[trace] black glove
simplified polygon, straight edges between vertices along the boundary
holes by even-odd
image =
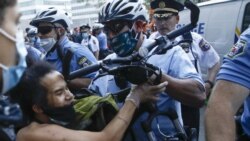
[[[156,85],[160,83],[161,83],[162,73],[161,69],[158,67],[151,64],[147,63],[147,67],[151,70],[148,72],[150,72],[149,76],[151,77],[147,80],[150,82],[154,85]]]
[[[133,84],[141,84],[149,81],[153,84],[159,84],[161,79],[162,74],[160,69],[159,68],[147,63],[138,62],[127,66],[124,66],[124,68],[121,72],[120,75],[122,76],[128,81]]]

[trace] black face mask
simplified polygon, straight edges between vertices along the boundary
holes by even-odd
[[[52,108],[47,106],[43,108],[45,115],[46,113],[49,117],[51,122],[59,125],[66,126],[72,122],[72,120],[73,122],[76,116],[76,113],[75,113],[73,105],[71,104],[72,105],[64,106],[65,107]]]

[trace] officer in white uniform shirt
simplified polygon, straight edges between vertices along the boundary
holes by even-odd
[[[189,32],[184,35],[180,37],[176,38],[176,42],[181,40],[184,38],[192,41],[187,45],[189,47],[184,49],[188,54],[189,57],[193,63],[197,71],[201,74],[201,70],[207,71],[207,78],[205,84],[206,94],[208,95],[212,89],[215,78],[220,66],[220,60],[218,55],[210,44],[198,34]],[[151,3],[151,8],[154,9],[154,14],[155,24],[158,31],[152,34],[149,38],[154,39],[160,36],[165,35],[175,29],[180,17],[179,18],[178,12],[184,9],[179,7],[174,0],[156,0]],[[183,115],[184,123],[187,126],[196,128],[199,133],[199,109],[188,107],[190,106],[182,105],[182,111]],[[186,45],[184,43],[180,45]]]
[[[200,35],[196,33],[192,32],[191,33],[191,38],[193,41],[191,44],[189,51],[187,52],[194,65],[195,65],[197,70],[200,74],[203,72],[207,72],[207,77],[205,80],[205,84],[206,92],[207,96],[208,96],[213,86],[216,75],[220,67],[220,58],[218,54],[210,44]],[[160,14],[155,14],[157,17],[155,15],[156,26],[158,30],[150,35],[149,39],[155,39],[160,36],[165,35],[175,29],[175,27],[179,20],[179,16],[175,19],[172,18],[174,14],[169,14],[171,13],[167,11],[163,14],[160,15],[164,15],[165,14],[169,16],[163,17],[159,17]],[[176,41],[180,41],[184,38],[181,36],[177,38],[176,37]],[[163,24],[167,22],[169,20],[168,24]]]
[[[94,36],[90,34],[90,26],[88,25],[82,25],[80,28],[80,33],[82,38],[81,45],[85,46],[83,47],[88,47],[91,52],[93,53],[97,60],[99,56],[99,43],[98,39]]]
[[[179,45],[170,50],[166,53],[162,55],[154,55],[149,58],[148,62],[162,69],[163,74],[161,79],[169,82],[167,88],[166,92],[159,94],[159,100],[157,101],[158,109],[161,111],[165,111],[171,108],[177,111],[181,120],[180,104],[177,100],[183,103],[197,107],[202,106],[204,102],[205,98],[204,88],[202,79],[195,69],[187,54],[186,54]],[[145,36],[142,34],[144,22],[147,15],[147,13],[140,2],[131,2],[127,0],[119,1],[112,0],[106,3],[102,8],[99,14],[99,22],[103,23],[105,27],[105,31],[110,42],[110,46],[115,53],[108,56],[107,58],[125,57],[129,55],[134,51],[149,44],[153,40],[147,40]],[[109,92],[116,92],[120,90],[113,76],[107,76],[96,80],[93,82],[91,88],[98,91],[103,95]],[[145,113],[138,118],[133,126],[135,133],[136,139],[139,140],[147,141],[147,137],[146,133],[142,130],[140,122],[147,118],[147,114]],[[175,132],[174,127],[169,123],[170,121],[163,119],[159,118],[161,128],[164,133],[171,133]],[[153,123],[153,130],[158,140],[161,140],[162,137],[157,130],[156,123]],[[118,11],[128,8],[129,6],[134,8],[141,7],[139,11],[134,10],[126,11],[128,13],[122,13]],[[112,9],[117,9],[116,14],[112,14]],[[129,87],[129,84],[123,83],[122,82],[123,86]],[[133,15],[133,16],[128,19],[126,15]],[[134,39],[136,39],[136,44],[133,44]],[[129,33],[135,32],[135,36]],[[144,19],[139,19],[143,17]],[[121,2],[118,4],[116,3]]]
[[[195,66],[197,66],[197,70],[200,74],[205,71],[208,73],[207,80],[211,82],[206,82],[209,83],[213,83],[214,80],[217,73],[219,69],[220,63],[220,58],[218,54],[210,44],[200,35],[194,32],[189,32],[187,36],[192,39],[189,50],[186,50],[187,54],[188,52],[189,57]],[[183,40],[184,36],[178,36],[180,37],[176,38],[177,41]]]

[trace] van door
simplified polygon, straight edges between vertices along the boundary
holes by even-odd
[[[236,43],[241,33],[243,32],[249,27],[250,23],[250,0],[243,0],[242,4],[240,9],[241,9],[239,13],[238,20],[236,21],[238,21],[237,25],[235,29],[235,38],[234,42]]]
[[[241,10],[242,0],[235,0],[231,1],[229,0],[225,0],[223,1],[211,1],[200,3],[198,5],[200,9],[200,14],[198,23],[197,28],[194,29],[194,31],[203,36],[215,49],[221,58],[227,53],[234,43],[235,37],[235,27],[237,26],[239,14],[240,10]],[[185,11],[180,12],[180,22],[179,26],[183,26],[183,24],[186,24],[190,22],[189,17],[189,11],[187,10],[183,10]],[[245,0],[248,1],[250,0]]]
[[[235,28],[237,24],[237,20],[240,10],[241,4],[242,6],[242,1],[230,1],[207,6],[213,9],[209,15],[210,15],[206,26],[205,35],[205,39],[210,42],[210,43],[215,49],[219,55],[221,59],[222,59],[224,55],[228,52],[234,43],[234,38]]]
[[[244,31],[249,27],[250,23],[250,2],[249,2],[245,5],[245,9],[243,17],[242,28],[241,27],[242,31],[241,29],[242,33]]]

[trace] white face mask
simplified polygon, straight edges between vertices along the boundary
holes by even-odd
[[[44,49],[46,53],[49,52],[56,43],[56,40],[53,38],[47,38],[45,39],[40,39],[40,46]]]
[[[27,51],[25,47],[24,38],[22,31],[18,31],[17,35],[16,33],[16,38],[13,37],[7,33],[7,32],[0,28],[0,34],[4,35],[7,38],[16,43],[16,47],[19,61],[17,62],[19,63],[15,66],[8,67],[2,64],[0,64],[1,69],[2,68],[3,84],[1,92],[1,94],[3,94],[5,93],[15,86],[16,86],[20,79],[27,66],[26,63],[26,59]]]
[[[82,38],[84,39],[88,39],[89,35],[89,34],[85,32],[83,33],[82,34]]]

